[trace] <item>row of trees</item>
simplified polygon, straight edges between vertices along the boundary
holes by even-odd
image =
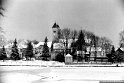
[[[87,44],[91,44],[89,43],[87,43],[85,39],[85,36],[82,30],[81,30],[78,37],[77,36],[77,41],[74,40],[71,45],[72,50],[71,53],[76,60],[76,55],[74,55],[76,51],[77,50],[81,50],[86,51],[85,45],[86,46],[91,46]],[[113,46],[112,49],[109,54],[107,54],[108,59],[109,57],[109,62],[121,62],[124,58],[123,56],[124,52],[115,52],[115,50]],[[15,38],[15,41],[13,43],[12,49],[11,53],[12,52],[10,56],[12,57],[9,57],[13,60],[18,60],[22,58],[20,57],[17,45],[17,41]],[[25,56],[27,60],[32,60],[30,59],[34,56],[32,43],[29,41],[27,45],[27,46],[24,56],[25,54]],[[49,60],[50,56],[49,52],[49,48],[47,44],[48,40],[46,36],[45,41],[43,48],[43,52],[42,50],[43,53],[42,58],[43,56],[43,60]],[[0,53],[0,59],[5,60],[3,59],[7,58],[6,53],[4,46],[3,47]],[[63,56],[57,56],[56,59],[57,60],[61,57],[65,57]],[[94,45],[97,44],[96,41],[93,45],[90,45],[95,47]],[[59,55],[64,55],[61,53],[59,53]],[[63,60],[62,58],[60,61]],[[109,45],[111,45],[110,43]]]
[[[20,56],[20,55],[17,44],[17,40],[15,39],[13,43],[13,45],[11,49],[10,59],[13,60],[19,60],[23,58]],[[26,47],[25,51],[23,51],[23,55],[25,55],[22,57],[25,57],[27,61],[28,60],[31,60],[32,56],[33,58],[34,56],[33,46],[31,41],[28,41],[27,45],[27,49]],[[42,59],[47,60],[48,58],[49,57],[50,57],[49,53],[49,49],[47,45],[47,42],[48,40],[46,36],[45,41],[43,48],[43,53],[42,57],[45,57]],[[4,47],[4,45],[2,49],[1,48],[0,56],[0,60],[4,60],[8,58],[7,57],[6,51]]]
[[[85,48],[86,46],[95,47],[95,50],[97,46],[98,48],[98,46],[102,48],[102,50],[105,50],[106,54],[107,58],[108,56],[108,61],[113,63],[116,62],[120,62],[124,61],[124,51],[120,48],[124,48],[124,32],[123,30],[120,34],[120,42],[118,50],[115,51],[115,49],[113,45],[112,44],[111,40],[107,39],[109,38],[103,37],[99,37],[95,35],[91,32],[90,32],[83,30],[80,31],[78,37],[77,35],[77,31],[75,30],[71,32],[71,30],[69,29],[65,29],[61,31],[61,34],[60,39],[62,38],[66,39],[66,44],[69,42],[67,42],[70,37],[71,39],[72,37],[73,41],[71,45],[72,50],[71,54],[72,54],[74,59],[76,59],[77,55],[74,55],[77,49],[79,51],[85,51],[86,53],[86,48]],[[59,53],[57,57],[55,58],[59,61],[62,61],[60,60],[64,61],[62,53]],[[90,39],[86,41],[85,38]],[[97,57],[96,54],[96,50],[95,53],[95,57]],[[61,57],[63,59],[58,59]],[[77,41],[74,40],[77,39]]]
[[[97,47],[101,47],[103,51],[104,49],[106,53],[110,53],[111,52],[112,42],[111,40],[106,37],[100,37],[89,31],[83,30],[78,31],[76,30],[72,30],[68,28],[63,28],[65,29],[60,30],[58,34],[58,39],[55,41],[60,41],[58,40],[63,39],[66,41],[61,42],[65,44],[66,49],[68,49],[68,41],[69,39],[73,39],[73,41],[71,45],[72,52],[70,53],[73,55],[75,54],[76,50],[79,51],[86,51],[86,47],[90,47],[90,52],[91,50],[91,48],[94,47],[95,49],[96,50]],[[66,55],[68,53],[67,51]],[[95,55],[96,55],[96,53],[95,51]]]
[[[96,54],[96,49],[97,47],[101,47],[103,51],[104,49],[105,51],[105,53],[108,58],[108,61],[113,63],[116,62],[120,62],[124,61],[124,51],[120,48],[124,48],[124,31],[121,31],[119,35],[120,35],[119,47],[117,51],[115,51],[115,49],[113,45],[112,46],[112,41],[109,39],[105,37],[100,37],[89,31],[83,30],[78,31],[76,30],[71,30],[67,28],[64,29],[63,29],[59,32],[59,36],[58,40],[60,39],[64,39],[67,41],[63,43],[67,44],[65,45],[67,49],[68,44],[68,40],[71,39],[73,39],[73,42],[71,44],[71,48],[72,50],[71,55],[73,55],[73,58],[76,59],[77,55],[75,55],[75,52],[78,51],[85,51],[86,53],[86,47],[88,46],[90,47],[90,51],[91,51],[91,47],[95,47],[95,57],[97,57]],[[59,53],[57,57],[63,57],[62,54],[63,53]],[[61,58],[60,62],[62,60]]]
[[[76,30],[71,30],[67,28],[64,29],[63,29],[58,33],[59,35],[58,40],[60,39],[64,39],[67,41],[62,43],[65,43],[66,47],[67,50],[68,48],[68,39],[73,39],[73,41],[71,45],[72,51],[71,53],[73,56],[76,51],[77,50],[81,50],[86,51],[85,45],[86,46],[95,47],[95,50],[97,46],[101,47],[107,54],[109,52],[110,55],[109,56],[107,55],[108,56],[110,61],[121,61],[121,60],[123,57],[123,52],[121,53],[115,53],[114,48],[114,46],[111,51],[110,53],[110,50],[112,45],[110,44],[112,44],[111,40],[105,37],[100,37],[89,31],[81,30],[80,32]],[[0,59],[1,59],[5,60],[3,59],[7,58],[6,53],[4,46],[3,45],[5,44],[5,39],[3,34],[3,30],[0,26],[0,46],[2,46],[4,47],[1,50],[0,55]],[[15,40],[12,48],[11,59],[16,60],[20,59],[20,58],[17,45],[17,41]],[[25,55],[27,60],[29,58],[30,58],[34,56],[33,51],[33,47],[31,43],[32,42],[28,42]],[[49,49],[47,45],[47,43],[48,39],[46,37],[45,42],[43,49],[43,56],[46,61],[49,56]],[[121,31],[120,33],[120,37],[119,46],[123,48],[124,48],[124,31]],[[0,17],[5,15],[3,13],[3,11],[6,9],[4,8],[3,7],[5,1],[4,0],[0,0]],[[34,40],[35,41],[31,41],[37,44],[39,42]],[[116,58],[118,60],[115,60],[115,56]],[[78,39],[76,42],[75,39]],[[88,38],[87,39],[87,40],[84,39]],[[121,56],[118,56],[119,55]]]
[[[4,45],[5,43],[5,38],[3,34],[4,33],[3,28],[0,27],[0,46]],[[0,60],[3,60],[7,58],[6,53],[4,46],[3,46],[0,52]],[[4,0],[0,0],[0,19],[2,15],[3,16],[4,16],[3,12],[5,9],[3,6],[5,1]]]
[[[96,35],[92,32],[84,30],[76,31],[78,30],[70,30],[69,28],[65,28],[59,31],[59,35],[58,39],[65,39],[66,41],[66,43],[68,43],[68,39],[73,39],[75,42],[75,39],[79,39],[77,40],[80,41],[81,47],[84,43],[82,42],[85,42],[86,47],[87,46],[102,47],[102,49],[106,50],[106,53],[108,49],[109,50],[112,44],[112,41],[106,37],[100,37]]]
[[[124,61],[124,51],[121,50],[121,48],[118,48],[115,52],[115,50],[114,46],[113,46],[110,54],[107,54],[108,60],[108,61],[113,63],[117,62],[121,62],[120,63]]]
[[[70,54],[73,55],[74,59],[76,59],[76,55],[75,54],[76,50],[81,51],[85,51],[86,53],[86,46],[94,47],[96,48],[97,46],[101,46],[103,50],[104,49],[107,49],[105,50],[109,49],[110,52],[109,53],[107,56],[109,59],[109,61],[113,62],[116,60],[114,59],[113,58],[114,54],[115,55],[119,57],[120,59],[121,57],[122,56],[118,56],[117,52],[116,54],[113,53],[115,52],[110,50],[111,48],[111,41],[104,37],[100,38],[97,36],[93,35],[93,33],[86,31],[82,30],[80,31],[78,36],[77,37],[77,32],[76,30],[72,31],[68,29],[64,29],[68,35],[66,34],[67,36],[63,36],[66,38],[66,45],[67,47],[69,37],[66,37],[69,36],[70,31],[72,35],[73,32],[74,33],[72,37],[73,41],[71,44],[72,52],[71,50]],[[13,43],[11,56],[10,58],[14,60],[19,60],[21,57],[20,58],[17,45],[17,41],[15,38],[15,41]],[[29,58],[29,60],[34,56],[32,43],[30,42],[28,42],[26,50],[24,55],[28,61]],[[43,60],[48,60],[50,57],[49,51],[49,47],[47,45],[48,40],[46,36],[45,41],[43,48],[43,55],[42,53]],[[0,58],[1,59],[5,60],[3,59],[7,57],[4,57],[6,54],[4,46],[3,47],[1,51]],[[90,39],[86,41],[85,39],[87,36],[87,39]],[[90,35],[86,35],[88,34],[90,33]],[[37,41],[33,41],[36,42],[37,44]],[[74,40],[77,39],[77,41]],[[101,45],[99,44],[100,42],[101,44]],[[91,39],[92,37],[92,41]],[[60,54],[62,54],[61,52]],[[122,55],[121,53],[120,55]],[[61,37],[62,39],[62,36]],[[113,51],[113,48],[112,49]],[[119,59],[118,60],[119,62]]]

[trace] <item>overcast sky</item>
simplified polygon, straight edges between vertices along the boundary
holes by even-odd
[[[2,21],[0,25],[3,27],[6,33],[6,35],[5,33],[7,39],[15,39],[13,38],[22,39],[31,39],[31,40],[35,39],[41,41],[43,41],[47,35],[50,42],[52,39],[52,25],[53,25],[55,21],[60,25],[60,28],[66,28],[66,27],[79,30],[82,29],[86,29],[86,30],[94,32],[97,35],[101,36],[105,36],[109,38],[113,41],[113,44],[117,46],[119,41],[119,32],[123,30],[124,30],[124,7],[123,0],[9,0],[7,4],[6,3],[7,7],[5,13],[5,17],[0,21]]]

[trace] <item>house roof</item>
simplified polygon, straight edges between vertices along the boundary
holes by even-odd
[[[13,43],[8,43],[10,44],[5,45],[5,48],[11,48],[13,45]]]
[[[39,42],[36,46],[35,44],[35,48],[39,47],[40,46],[44,45],[44,42]],[[48,47],[51,48],[52,42],[47,42]]]
[[[64,44],[62,43],[54,43],[53,46],[54,49],[64,49]]]
[[[90,51],[91,48],[91,51],[95,51],[95,47],[90,47],[92,48],[88,47],[87,46],[87,51]],[[101,49],[103,48],[99,47],[96,47],[96,51],[101,51],[105,51]]]
[[[18,48],[27,48],[27,45],[28,41],[26,40],[21,41],[18,45]]]
[[[124,48],[119,48],[123,51],[124,51]]]
[[[124,51],[123,48],[119,48],[115,51],[117,52],[117,51],[122,53]]]

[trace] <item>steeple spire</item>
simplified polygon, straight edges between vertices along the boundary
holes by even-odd
[[[59,28],[59,25],[55,22],[52,28]]]

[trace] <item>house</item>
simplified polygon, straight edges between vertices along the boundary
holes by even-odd
[[[42,56],[42,54],[44,42],[40,42],[34,46],[35,56],[36,58],[40,58],[38,57]],[[47,44],[49,48],[49,53],[51,49],[52,42],[47,42]]]

